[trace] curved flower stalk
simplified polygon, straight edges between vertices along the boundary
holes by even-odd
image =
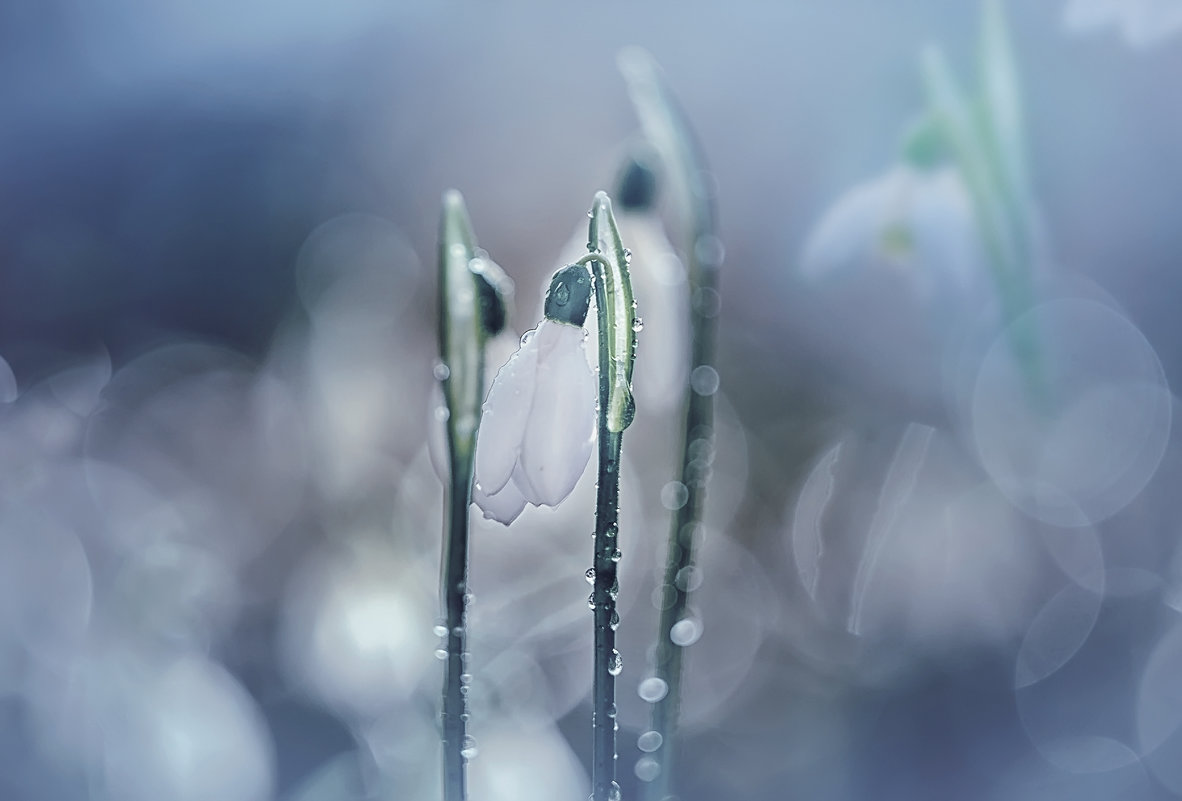
[[[1064,23],[1068,30],[1077,33],[1084,33],[1107,27],[1118,27],[1127,45],[1136,48],[1146,48],[1157,44],[1182,31],[1182,4],[1174,0],[1069,0],[1064,9]]]
[[[686,395],[679,481],[685,490],[685,501],[672,515],[662,589],[669,603],[663,604],[658,628],[652,677],[664,683],[668,691],[652,705],[651,729],[657,733],[658,747],[649,755],[656,772],[648,771],[645,797],[660,800],[672,795],[680,711],[683,648],[672,635],[673,627],[687,615],[690,585],[676,578],[695,564],[695,533],[700,527],[709,471],[701,456],[713,450],[714,424],[714,396],[717,389],[717,373],[713,365],[719,304],[718,279],[724,248],[717,237],[713,188],[687,123],[674,102],[652,57],[642,50],[632,49],[620,54],[620,66],[646,137],[660,158],[672,212],[684,236],[681,249],[687,264],[690,340],[689,377]]]
[[[547,295],[545,317],[535,329],[523,335],[519,349],[498,372],[483,408],[482,422],[476,443],[474,500],[487,518],[509,525],[528,504],[555,506],[568,496],[587,466],[595,436],[595,379],[584,353],[584,324],[590,303],[591,280],[586,266],[570,265],[555,273]]]
[[[446,418],[449,479],[445,496],[446,519],[441,558],[441,596],[443,620],[437,631],[446,641],[446,648],[440,650],[446,661],[441,709],[444,801],[466,801],[466,760],[471,748],[466,725],[466,611],[468,580],[468,511],[471,499],[475,438],[479,427],[484,381],[484,346],[487,339],[500,331],[505,324],[507,299],[512,293],[512,286],[501,270],[477,247],[461,194],[453,190],[444,194],[439,243],[439,328],[440,358],[434,374],[441,383]]]
[[[594,195],[588,234],[588,255],[579,261],[590,263],[593,271],[597,314],[599,355],[598,430],[598,469],[593,564],[587,574],[593,588],[589,601],[594,619],[592,754],[592,801],[620,801],[620,789],[615,780],[616,764],[615,678],[622,670],[622,659],[615,647],[615,633],[619,618],[615,607],[618,590],[617,568],[620,557],[618,530],[620,459],[623,431],[631,424],[635,410],[631,384],[636,350],[637,320],[629,269],[630,252],[623,246],[609,197],[602,191]]]

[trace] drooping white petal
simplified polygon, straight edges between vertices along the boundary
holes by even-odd
[[[595,429],[596,381],[584,355],[584,332],[582,328],[546,320],[538,326],[536,337],[539,351],[534,402],[522,444],[521,465],[528,488],[522,487],[529,502],[556,506],[569,494],[585,469],[590,456]]]
[[[509,525],[520,515],[526,504],[526,499],[514,481],[508,481],[499,492],[491,495],[485,494],[479,485],[474,485],[472,491],[472,500],[481,510],[485,519],[494,520],[505,525]]]
[[[490,496],[500,492],[510,480],[522,446],[522,442],[534,396],[538,357],[538,344],[535,332],[527,332],[518,350],[498,372],[483,407],[481,423],[478,431],[475,458],[475,480],[484,494]]]

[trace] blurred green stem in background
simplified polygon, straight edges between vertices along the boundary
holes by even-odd
[[[590,263],[594,277],[598,327],[599,396],[598,401],[598,470],[591,606],[594,623],[593,690],[592,801],[620,801],[620,790],[616,780],[616,728],[615,677],[621,672],[621,658],[615,647],[615,633],[619,620],[616,603],[619,588],[616,568],[620,559],[618,513],[619,467],[623,430],[631,423],[634,413],[631,382],[636,343],[636,315],[628,264],[632,255],[623,247],[608,196],[602,191],[595,194],[589,223],[588,254],[582,261]]]
[[[440,600],[442,621],[436,631],[446,642],[441,718],[444,801],[466,801],[466,762],[473,746],[467,734],[466,684],[470,680],[466,668],[466,608],[468,596],[468,513],[472,491],[474,447],[484,393],[484,348],[486,340],[504,328],[507,302],[513,287],[503,273],[477,246],[461,194],[453,189],[444,194],[439,239],[439,283],[438,332],[440,359],[435,368],[435,377],[441,383],[446,419],[447,449],[450,481],[445,494],[445,517],[441,558]]]
[[[975,101],[968,100],[951,71],[941,50],[933,45],[925,49],[920,63],[927,100],[927,114],[904,143],[904,158],[921,167],[939,154],[955,163],[971,198],[979,231],[997,292],[1003,326],[1009,326],[1011,347],[1033,403],[1042,407],[1048,400],[1047,376],[1038,333],[1031,324],[1013,325],[1035,303],[1034,266],[1037,257],[1033,197],[1028,172],[1018,73],[1001,0],[985,0],[978,48],[979,94]]]
[[[714,436],[713,418],[716,381],[694,378],[713,375],[717,317],[719,309],[718,275],[724,252],[717,236],[713,187],[686,120],[665,85],[657,64],[647,52],[631,48],[620,55],[620,66],[646,137],[663,163],[660,178],[669,191],[672,212],[684,238],[681,249],[687,265],[691,315],[691,359],[679,480],[686,490],[685,503],[673,512],[661,593],[662,605],[657,635],[654,675],[665,683],[668,692],[651,706],[651,729],[660,735],[660,745],[651,755],[660,769],[646,787],[645,798],[660,801],[673,793],[684,652],[672,634],[675,625],[687,614],[689,587],[684,577],[694,565],[694,549],[699,532]]]

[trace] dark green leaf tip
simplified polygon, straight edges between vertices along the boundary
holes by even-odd
[[[544,312],[547,319],[578,326],[583,326],[589,309],[592,287],[589,271],[584,265],[572,264],[557,271],[552,278],[545,300]]]
[[[476,257],[469,262],[469,269],[474,276],[478,293],[481,324],[487,336],[494,336],[502,331],[506,324],[508,307],[514,291],[514,285],[503,270],[482,251],[478,251]]]

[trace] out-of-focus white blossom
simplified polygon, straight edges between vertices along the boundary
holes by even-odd
[[[907,165],[897,165],[882,176],[853,188],[836,202],[822,218],[807,241],[802,262],[802,275],[811,280],[859,280],[867,270],[884,272],[913,291],[919,300],[929,301],[944,287],[968,288],[981,268],[981,250],[969,195],[958,173],[950,167],[924,171]]]
[[[988,298],[987,258],[974,215],[973,205],[960,173],[950,166],[926,170],[901,163],[879,177],[850,189],[823,215],[807,241],[797,272],[798,292],[807,293],[809,303],[801,310],[811,319],[812,345],[824,362],[845,365],[853,380],[927,408],[942,396],[944,351],[956,338],[957,329],[975,317]]]
[[[585,356],[583,327],[547,319],[522,337],[520,348],[498,372],[483,408],[482,421],[477,438],[473,498],[486,517],[509,525],[527,504],[555,506],[568,496],[587,466],[595,434],[597,382]]]
[[[1064,22],[1069,31],[1083,33],[1111,26],[1119,29],[1127,44],[1133,47],[1148,47],[1159,43],[1182,30],[1182,0],[1069,0],[1064,11]]]

